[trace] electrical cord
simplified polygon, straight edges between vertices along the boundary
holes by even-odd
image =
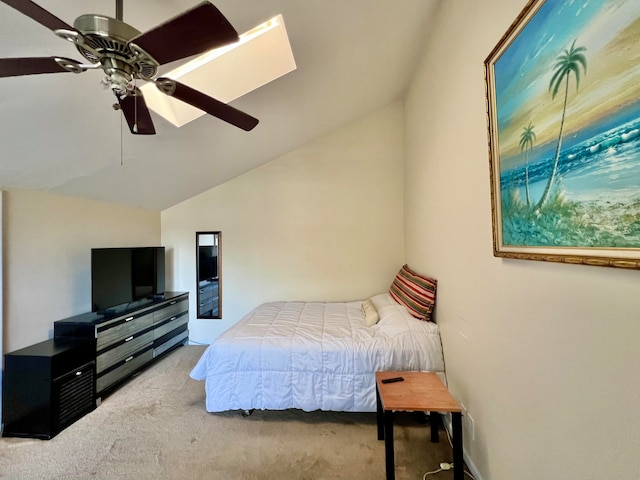
[[[423,476],[423,480],[426,480],[427,475],[428,476],[433,475],[440,473],[444,471],[448,471],[454,468],[454,464],[450,463],[443,462],[437,470],[429,471],[431,472],[426,472]],[[465,469],[462,471],[473,480],[475,480],[475,478],[470,472]]]
[[[442,462],[439,469],[430,472],[426,472],[423,476],[423,480],[426,480],[426,477],[432,475],[439,473],[443,471],[447,471],[453,469],[454,467],[453,463]],[[447,428],[444,428],[450,447],[453,448],[452,439]],[[464,469],[464,473],[468,476],[473,480],[476,478],[466,469]]]
[[[426,477],[432,475],[439,473],[443,471],[440,467],[439,469],[433,471],[427,472],[423,475],[423,480],[426,480]]]

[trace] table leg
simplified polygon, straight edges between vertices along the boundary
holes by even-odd
[[[454,474],[454,480],[463,480],[464,476],[464,468],[462,436],[462,425],[461,412],[452,412],[452,436],[453,452]]]
[[[383,420],[384,416],[383,413],[383,409],[381,400],[377,384],[376,385],[376,393],[377,415],[377,430],[378,440],[384,440],[384,429]]]
[[[384,410],[384,430],[385,450],[386,476],[387,480],[395,480],[394,452],[393,427],[393,410]]]
[[[430,421],[431,443],[439,443],[439,434],[440,414],[436,412],[430,412],[429,419],[430,417]]]

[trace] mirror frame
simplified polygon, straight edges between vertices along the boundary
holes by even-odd
[[[221,270],[221,231],[196,231],[196,318],[201,319],[222,319]],[[209,246],[209,245],[217,247],[215,267],[216,271],[216,275],[207,279],[201,280],[201,246]],[[201,238],[207,235],[215,236],[211,244],[201,244]],[[205,308],[209,298],[213,298],[211,311]]]

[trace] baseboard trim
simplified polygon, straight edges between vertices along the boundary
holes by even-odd
[[[482,476],[478,472],[477,468],[474,463],[463,444],[463,457],[466,464],[470,472],[473,476],[475,480],[484,480]],[[443,420],[443,424],[450,436],[452,433],[452,424],[450,412],[446,414],[440,414]]]

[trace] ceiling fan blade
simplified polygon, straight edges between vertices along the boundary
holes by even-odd
[[[191,9],[146,32],[131,40],[130,44],[140,48],[152,57],[161,65],[207,51],[239,40],[238,33],[219,10],[209,2],[204,2]]]
[[[29,0],[0,0],[4,3],[10,6],[44,26],[54,31],[59,29],[72,30],[75,29],[35,3]]]
[[[161,77],[156,80],[155,84],[162,92],[177,99],[189,104],[214,116],[246,131],[252,130],[258,123],[258,119],[235,108],[194,89],[171,79]]]
[[[78,73],[84,70],[79,62],[73,60],[60,57],[31,57],[29,58],[6,58],[0,59],[0,77],[22,76],[25,75],[55,73],[69,72]]]
[[[132,134],[143,135],[152,135],[156,133],[149,111],[141,91],[136,88],[135,95],[128,95],[122,98],[116,94],[122,111]]]

